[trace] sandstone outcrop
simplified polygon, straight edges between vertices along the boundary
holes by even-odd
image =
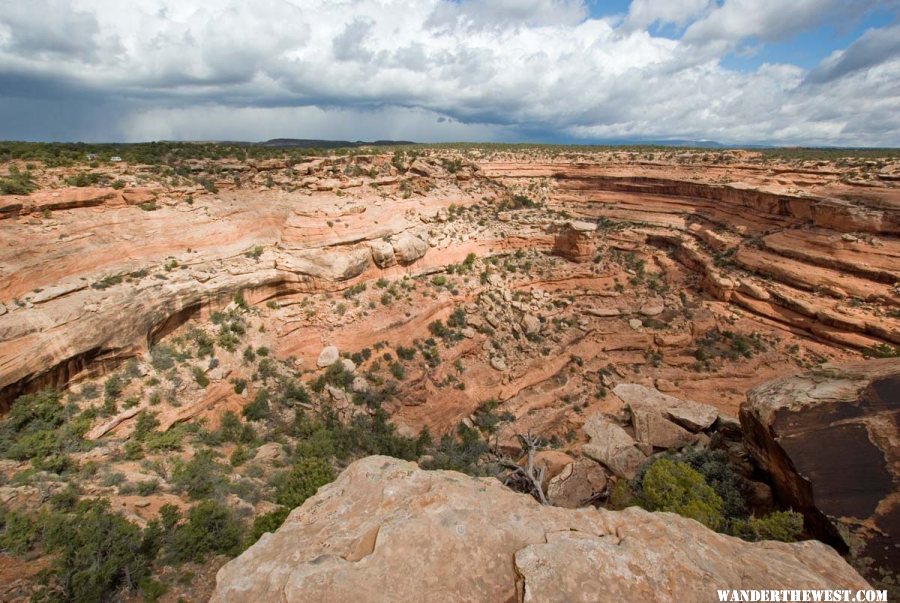
[[[397,261],[401,264],[409,264],[424,256],[428,249],[428,244],[418,236],[410,234],[403,234],[396,239],[392,244],[393,251]]]
[[[601,496],[608,494],[608,476],[604,469],[596,462],[589,459],[583,458],[576,461],[569,463],[557,474],[550,479],[546,488],[547,498],[551,505],[568,508],[576,508],[584,506]]]
[[[900,564],[900,551],[896,545],[900,534],[900,360],[888,359],[845,365],[825,365],[818,370],[773,381],[750,391],[739,414],[747,446],[759,465],[771,476],[777,495],[795,510],[803,513],[809,530],[817,537],[850,554],[873,582],[897,585],[895,573]]]
[[[613,422],[610,418],[598,413],[589,417],[582,430],[591,438],[589,443],[583,445],[582,453],[607,467],[614,475],[628,479],[632,479],[642,463],[646,460],[646,456],[637,448],[635,440],[620,426]]]
[[[540,506],[532,498],[509,491],[492,479],[475,479],[453,472],[419,470],[415,464],[384,457],[369,457],[353,463],[339,477],[294,511],[276,532],[265,536],[218,572],[212,603],[259,601],[275,598],[281,601],[508,601],[717,601],[716,588],[867,589],[867,583],[831,549],[816,541],[791,544],[771,542],[749,543],[712,532],[696,522],[669,514],[652,514],[636,508],[615,512],[593,509],[572,510]]]
[[[593,223],[584,221],[568,221],[560,227],[554,242],[554,253],[576,262],[591,261],[596,250],[596,242],[595,237],[597,230],[597,225]]]

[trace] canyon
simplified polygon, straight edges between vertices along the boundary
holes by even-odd
[[[167,503],[187,511],[194,500],[177,487],[174,469],[214,446],[223,458],[241,450],[251,458],[222,470],[232,487],[221,499],[248,520],[277,509],[265,494],[306,440],[283,427],[306,413],[343,423],[386,420],[391,434],[411,442],[471,435],[485,451],[471,472],[486,474],[493,463],[526,465],[523,435],[539,437],[537,498],[548,496],[549,510],[491,478],[476,480],[378,456],[334,461],[345,472],[239,557],[200,565],[195,586],[171,585],[165,597],[253,601],[279,590],[291,601],[323,587],[336,601],[418,571],[403,560],[418,539],[441,532],[435,556],[466,556],[426,515],[435,508],[479,536],[478,549],[515,558],[507,567],[470,567],[480,590],[451,592],[439,566],[431,595],[479,600],[578,600],[577,593],[548,586],[591,574],[591,566],[566,568],[562,560],[598,555],[616,566],[641,567],[630,591],[601,591],[632,600],[665,591],[670,601],[713,597],[713,586],[774,589],[761,578],[780,570],[778,588],[863,587],[895,588],[897,516],[897,433],[900,405],[900,158],[728,150],[468,146],[449,145],[294,156],[166,157],[156,164],[125,161],[57,166],[19,158],[4,165],[7,173],[29,173],[34,191],[0,197],[0,409],[13,416],[16,405],[51,389],[60,393],[84,428],[65,462],[101,470],[73,478],[14,456],[0,460],[0,502],[17,509],[36,509],[75,479],[84,497],[105,498],[128,520],[145,527]],[[694,447],[723,450],[757,493],[758,509],[787,508],[803,514],[806,536],[820,539],[851,561],[855,571],[823,543],[743,543],[685,519],[603,507],[617,483],[634,479],[649,458]],[[688,551],[698,541],[719,561],[706,577],[684,584],[673,579],[701,563]],[[240,415],[256,436],[208,443]],[[483,518],[463,517],[465,507],[487,497],[501,502]],[[419,451],[418,464],[442,469],[440,446]],[[397,489],[377,520],[359,514]],[[860,466],[870,473],[859,491],[845,486]],[[672,566],[653,567],[653,547],[668,551]],[[836,447],[824,462],[816,452],[823,436]],[[157,485],[144,496],[122,485],[152,482]],[[29,593],[28,580],[7,590],[4,599]],[[312,539],[297,561],[289,542]],[[415,582],[396,585],[401,599],[416,591]],[[736,559],[754,559],[743,574]],[[611,583],[593,574],[599,590]]]

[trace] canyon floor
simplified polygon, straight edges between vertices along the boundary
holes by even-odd
[[[57,440],[19,453],[20,441],[4,443],[0,500],[12,509],[37,509],[74,483],[81,497],[101,497],[133,523],[145,527],[167,503],[186,511],[198,500],[215,496],[246,522],[277,510],[280,478],[302,446],[330,446],[336,471],[358,456],[383,452],[360,432],[396,439],[423,467],[463,451],[446,440],[475,432],[487,453],[469,462],[471,472],[489,472],[491,461],[518,455],[520,434],[532,434],[567,459],[580,459],[590,436],[584,425],[595,415],[620,416],[628,402],[618,394],[635,385],[714,408],[721,423],[735,423],[748,391],[770,380],[830,364],[897,355],[900,344],[900,158],[807,152],[778,153],[743,150],[609,149],[449,146],[374,150],[290,159],[238,157],[187,159],[167,155],[157,164],[100,161],[57,167],[24,158],[8,161],[0,173],[29,175],[32,193],[0,196],[0,408],[15,418],[17,401],[57,392],[64,411],[52,428]],[[205,600],[213,590],[212,576],[228,557],[217,556],[161,577],[168,590],[161,600]],[[0,561],[0,599],[28,596],[39,564],[4,555]],[[360,428],[343,439],[306,437],[331,421]],[[217,477],[194,493],[191,470]]]

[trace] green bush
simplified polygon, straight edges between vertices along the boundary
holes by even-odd
[[[711,486],[723,501],[723,513],[726,518],[742,517],[747,514],[747,501],[748,494],[745,480],[736,473],[728,462],[727,454],[721,450],[712,450],[704,448],[694,448],[687,452],[673,456],[671,460],[684,462],[700,473],[704,478],[705,482]]]
[[[256,542],[264,533],[271,533],[277,530],[283,523],[291,511],[288,507],[281,507],[273,511],[255,517],[252,528],[247,541],[248,546]]]
[[[144,452],[143,447],[139,441],[135,440],[130,440],[125,443],[123,450],[125,460],[133,461],[138,460],[144,457]]]
[[[92,416],[86,412],[76,416],[77,408],[63,406],[56,391],[49,389],[36,393],[21,396],[14,401],[6,417],[0,420],[0,455],[17,460],[30,460],[36,468],[60,473],[71,466],[67,454],[85,449],[88,444],[82,437],[91,424]]]
[[[104,383],[104,395],[106,400],[116,400],[126,385],[126,383],[120,375],[114,374],[109,377]]]
[[[21,172],[16,165],[10,165],[8,177],[0,178],[0,194],[9,195],[26,195],[35,190],[37,186],[33,181],[29,171]]]
[[[182,446],[182,441],[186,429],[183,424],[172,427],[164,432],[153,432],[146,436],[144,441],[146,449],[151,452],[180,450]]]
[[[232,556],[240,553],[242,541],[242,526],[227,507],[211,500],[204,500],[189,510],[187,521],[182,525],[176,527],[168,547],[167,556],[177,562],[193,561],[198,563],[203,562],[208,554],[221,554]]]
[[[191,368],[195,382],[202,388],[206,388],[209,384],[209,380],[204,371],[201,367],[196,367],[196,366]]]
[[[135,422],[135,427],[132,436],[136,441],[142,441],[152,434],[160,424],[156,417],[156,413],[143,410],[137,415]]]
[[[673,512],[695,520],[714,530],[718,530],[723,527],[725,519],[723,513],[724,503],[712,487],[707,484],[701,474],[684,462],[674,462],[668,459],[661,458],[651,464],[644,473],[636,491],[638,504],[651,511]]]
[[[45,586],[38,599],[65,601],[108,601],[119,588],[134,589],[149,573],[151,561],[142,549],[142,534],[139,528],[122,517],[110,511],[109,502],[105,500],[84,500],[79,502],[72,514],[55,514],[48,516],[43,528],[43,546],[46,551],[53,554],[50,569],[44,576]]]
[[[399,381],[405,380],[406,376],[405,370],[403,366],[399,363],[395,361],[390,364],[389,369],[393,377]]]
[[[335,477],[331,464],[320,458],[314,457],[310,458],[302,458],[293,465],[289,472],[281,476],[276,485],[276,502],[292,509],[302,504],[306,499],[315,494],[319,487],[333,481]]]
[[[464,309],[458,306],[452,313],[448,319],[447,323],[450,327],[457,328],[463,328],[467,326],[467,320],[466,313]]]
[[[151,364],[153,368],[159,371],[162,371],[170,369],[175,366],[174,351],[171,347],[161,345],[154,347],[151,351]]]
[[[422,464],[425,469],[438,469],[459,471],[471,475],[484,475],[487,469],[480,464],[481,459],[489,450],[488,444],[483,440],[479,432],[460,423],[457,430],[458,439],[446,434],[442,437],[437,447],[431,451],[432,460]]]
[[[38,522],[26,513],[10,510],[0,506],[0,551],[13,555],[20,556],[30,552],[36,547],[40,539],[40,531]]]
[[[265,419],[270,415],[269,398],[269,393],[267,389],[260,389],[252,402],[243,408],[242,412],[243,416],[252,421],[257,421]]]
[[[102,176],[98,173],[80,172],[79,173],[66,177],[65,181],[68,185],[78,187],[85,187],[90,186],[99,182]]]
[[[480,430],[492,433],[496,430],[497,426],[504,422],[510,421],[515,419],[514,415],[506,411],[499,414],[495,412],[499,406],[500,402],[496,399],[491,399],[479,405],[474,414],[474,423]]]
[[[754,517],[736,520],[731,523],[730,530],[732,534],[745,540],[753,541],[770,540],[777,540],[785,542],[795,542],[800,536],[803,529],[803,516],[799,513],[792,511],[777,511],[760,518]]]
[[[412,360],[415,356],[418,350],[414,347],[407,348],[399,345],[396,349],[397,356],[402,359],[408,361]]]
[[[312,382],[310,386],[315,392],[319,393],[324,390],[325,385],[331,385],[345,390],[349,388],[354,378],[353,374],[345,369],[343,362],[339,359],[327,368],[325,373]]]
[[[211,450],[202,450],[196,453],[188,462],[177,461],[173,469],[171,482],[177,488],[187,493],[188,497],[193,500],[212,498],[222,493],[227,482],[223,474],[224,467],[215,461]]]
[[[230,463],[233,467],[237,467],[241,465],[246,462],[249,458],[249,454],[246,448],[242,446],[237,446],[234,450],[230,456]]]

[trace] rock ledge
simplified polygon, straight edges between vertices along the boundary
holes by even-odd
[[[814,541],[792,544],[765,542],[753,544],[709,531],[699,523],[670,514],[653,514],[634,508],[619,512],[539,506],[532,498],[512,492],[493,479],[476,479],[454,472],[421,470],[413,463],[375,455],[353,463],[333,482],[292,512],[280,530],[266,536],[219,571],[212,601],[452,601],[716,601],[716,588],[865,589],[868,584],[828,546]]]

